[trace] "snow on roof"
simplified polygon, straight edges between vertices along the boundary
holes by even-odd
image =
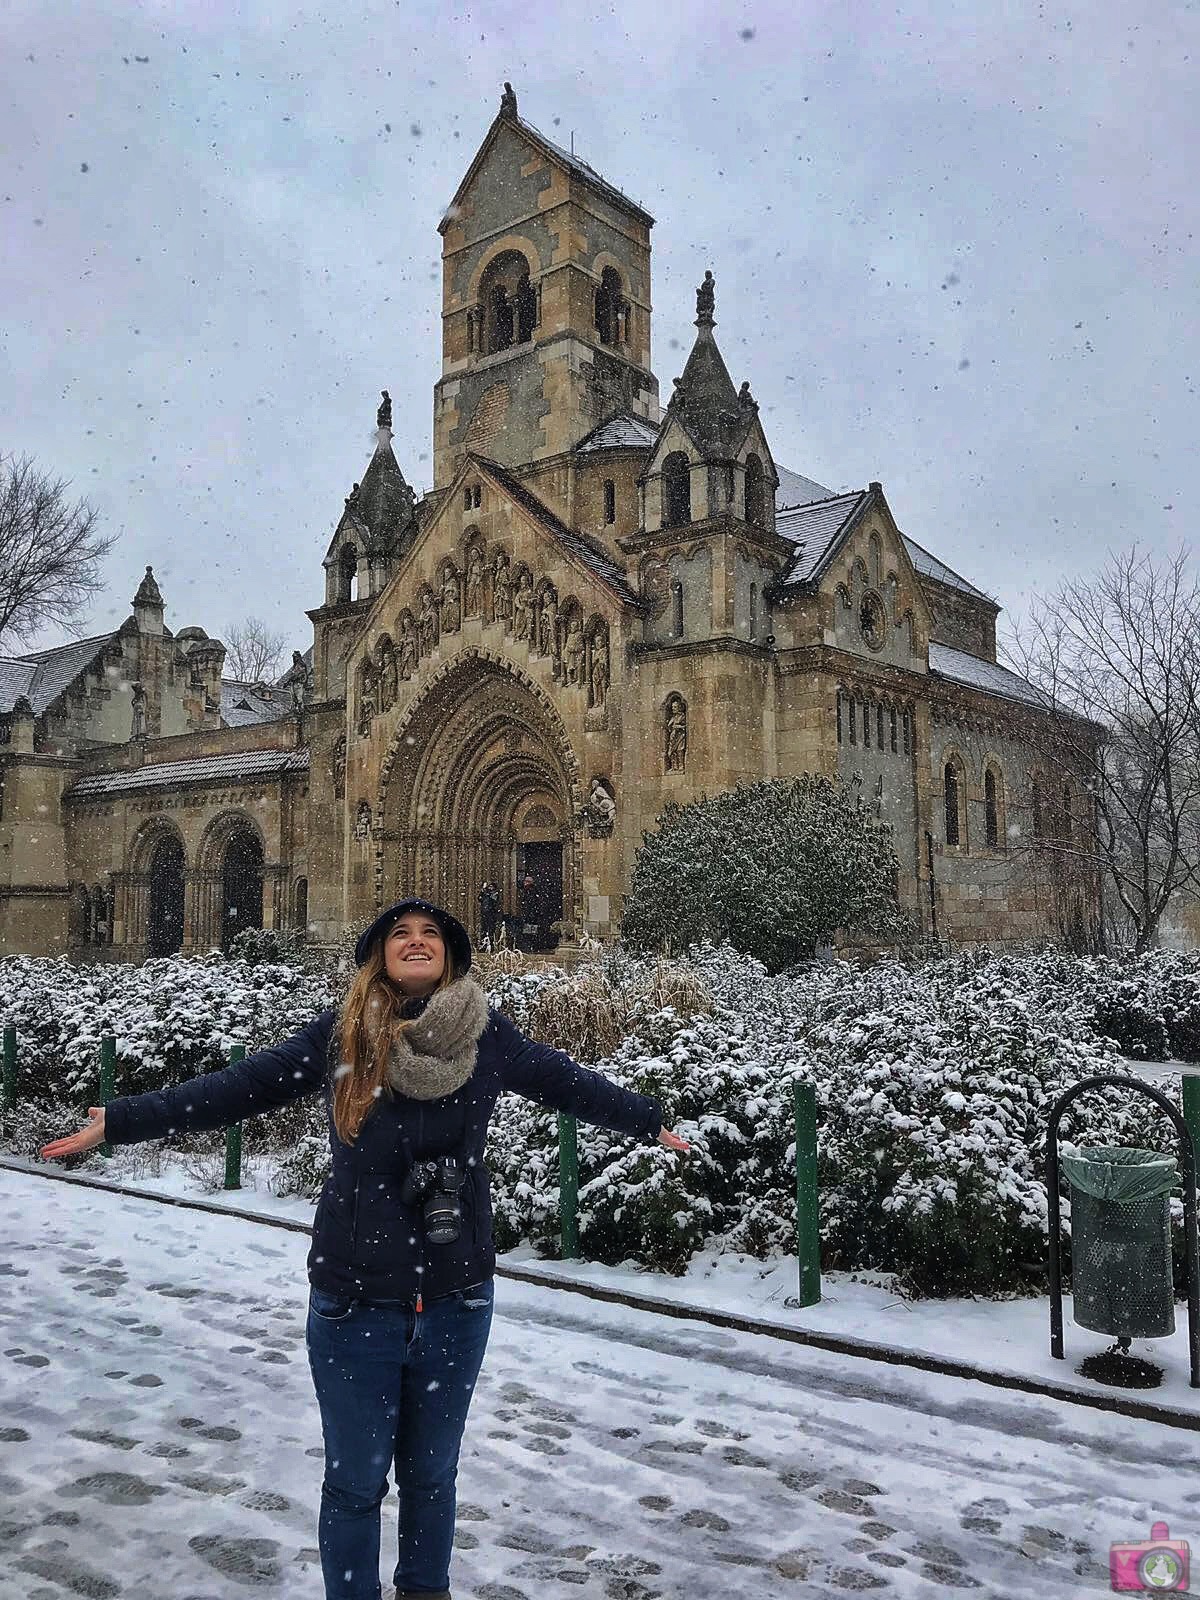
[[[908,536],[902,535],[905,546],[915,570],[921,575],[929,577],[940,583],[996,605],[992,597],[974,586]]]
[[[942,644],[931,642],[929,646],[929,669],[932,674],[986,692],[1040,706],[1049,710],[1051,702],[1045,694],[1016,673],[1003,666]]]
[[[290,710],[290,696],[285,691],[272,693],[269,686],[248,684],[242,681],[223,679],[221,685],[221,719],[227,726],[236,727],[278,720]]]
[[[139,768],[98,773],[79,778],[66,793],[71,800],[84,800],[112,794],[152,788],[255,778],[280,778],[291,773],[306,772],[309,767],[309,750],[302,749],[289,751],[256,750],[149,764]]]
[[[0,659],[0,711],[10,711],[18,697],[23,694],[28,698],[36,715],[43,713],[95,659],[115,637],[115,632],[79,640],[19,658],[9,657]]]
[[[810,479],[785,467],[777,465],[776,469],[779,481],[775,496],[776,512],[830,498],[834,492]]]
[[[868,497],[869,491],[857,491],[833,496],[776,515],[776,532],[795,546],[795,553],[792,565],[783,581],[785,585],[802,582],[812,577],[844,527],[858,513]]]
[[[575,448],[577,454],[607,449],[622,448],[650,449],[658,438],[658,428],[646,420],[627,413],[620,413],[601,424],[584,437]]]

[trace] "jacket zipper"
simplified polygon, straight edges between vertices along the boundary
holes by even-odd
[[[357,1226],[359,1207],[359,1197],[360,1179],[356,1177],[353,1206],[352,1221],[352,1260],[357,1260]]]

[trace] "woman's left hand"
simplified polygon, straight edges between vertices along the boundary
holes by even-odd
[[[658,1137],[659,1142],[670,1149],[686,1153],[690,1151],[690,1145],[679,1137],[673,1131],[663,1128]]]

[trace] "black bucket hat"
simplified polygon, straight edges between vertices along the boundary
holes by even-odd
[[[461,976],[471,968],[473,956],[471,940],[466,930],[458,920],[443,909],[419,898],[410,898],[397,903],[381,912],[362,933],[356,942],[354,954],[356,965],[363,965],[376,939],[385,936],[401,917],[411,911],[424,912],[439,925],[450,953],[455,975]]]

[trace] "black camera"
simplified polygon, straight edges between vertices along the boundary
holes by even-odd
[[[455,1156],[444,1156],[437,1160],[414,1163],[405,1176],[401,1192],[401,1200],[408,1205],[424,1200],[423,1215],[426,1240],[435,1244],[451,1244],[458,1240],[461,1232],[462,1210],[459,1196],[465,1175],[462,1164]]]

